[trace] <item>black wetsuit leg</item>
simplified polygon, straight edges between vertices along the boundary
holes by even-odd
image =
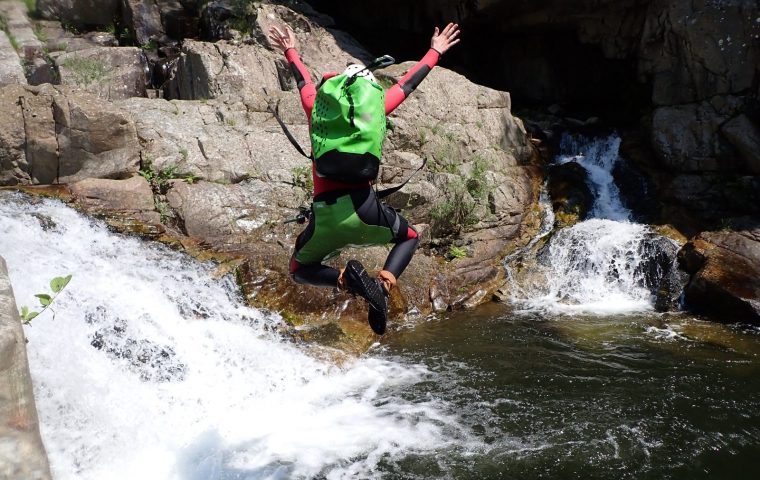
[[[419,239],[416,230],[408,224],[407,220],[394,209],[379,200],[372,188],[352,193],[352,200],[360,219],[367,224],[385,226],[393,230],[393,240],[394,246],[388,256],[383,269],[390,272],[397,278],[401,275],[410,262],[419,243]]]
[[[336,288],[338,284],[338,280],[340,273],[337,269],[320,264],[315,265],[301,265],[293,274],[293,279],[298,283],[314,286],[321,287]]]

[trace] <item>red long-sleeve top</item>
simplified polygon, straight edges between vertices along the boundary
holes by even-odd
[[[397,108],[412,92],[439,61],[440,53],[431,47],[421,60],[395,84],[385,92],[385,114],[389,114]],[[291,48],[285,51],[285,55],[295,76],[301,99],[310,127],[312,111],[316,97],[317,89],[311,79],[308,71],[295,49]],[[330,191],[360,188],[366,188],[369,183],[348,183],[331,180],[318,176],[313,161],[312,163],[312,172],[314,187],[314,196]]]

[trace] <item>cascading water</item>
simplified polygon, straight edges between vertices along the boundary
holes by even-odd
[[[55,302],[55,319],[47,311],[25,329],[42,433],[56,479],[157,479],[210,480],[214,479],[374,478],[377,464],[384,459],[466,443],[468,435],[447,412],[450,408],[441,400],[407,401],[402,394],[405,389],[434,378],[425,367],[371,358],[354,359],[342,367],[316,359],[280,337],[276,331],[281,319],[244,306],[230,278],[215,279],[213,264],[203,264],[167,248],[109,232],[104,225],[87,219],[60,203],[0,191],[0,254],[6,259],[18,305],[36,305],[34,294],[44,292],[51,277],[72,274],[73,280]]]
[[[607,138],[594,140],[565,136],[561,143],[561,152],[555,163],[577,162],[588,172],[588,184],[596,197],[588,219],[556,232],[538,254],[540,268],[546,280],[512,288],[513,300],[519,308],[529,311],[542,311],[554,313],[580,313],[595,314],[628,313],[651,310],[654,302],[652,288],[670,265],[671,258],[664,259],[667,268],[662,267],[663,259],[657,258],[654,262],[652,244],[662,240],[645,225],[630,222],[631,212],[622,203],[612,173],[619,156],[620,138],[614,135]],[[672,242],[665,240],[672,247]]]

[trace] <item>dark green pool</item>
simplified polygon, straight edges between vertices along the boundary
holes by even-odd
[[[455,314],[393,333],[384,342],[381,355],[403,362],[421,363],[437,374],[429,381],[399,394],[416,401],[440,397],[454,406],[467,434],[480,446],[474,449],[455,441],[449,451],[389,460],[382,465],[385,478],[491,478],[676,479],[760,479],[760,331],[707,323],[685,316],[643,315],[639,316],[546,318],[512,314],[505,307],[493,306],[476,313]]]

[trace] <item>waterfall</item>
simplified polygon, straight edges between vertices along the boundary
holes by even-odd
[[[540,281],[535,280],[512,287],[512,300],[522,310],[555,313],[576,313],[595,314],[628,313],[652,310],[657,284],[670,269],[675,252],[675,243],[654,234],[648,226],[630,222],[631,211],[623,205],[612,172],[619,158],[620,137],[614,135],[604,138],[591,140],[581,137],[566,136],[562,139],[560,152],[555,161],[559,164],[576,161],[588,172],[587,180],[595,198],[587,219],[572,226],[556,231],[538,253],[538,263],[535,267],[542,276]],[[508,265],[508,277],[514,281],[516,277]]]
[[[51,277],[72,274],[72,281],[54,303],[55,317],[48,311],[36,318],[25,331],[43,438],[56,480],[180,479],[184,480],[326,478],[373,478],[382,459],[442,448],[467,436],[456,425],[449,406],[437,399],[413,403],[404,397],[404,391],[420,382],[436,381],[432,373],[421,365],[404,365],[368,356],[338,364],[322,360],[282,338],[280,317],[245,306],[231,277],[215,278],[215,264],[200,262],[163,246],[112,233],[100,222],[90,220],[57,201],[34,199],[21,194],[0,191],[0,254],[6,259],[18,305],[36,305],[35,294],[45,292]]]

